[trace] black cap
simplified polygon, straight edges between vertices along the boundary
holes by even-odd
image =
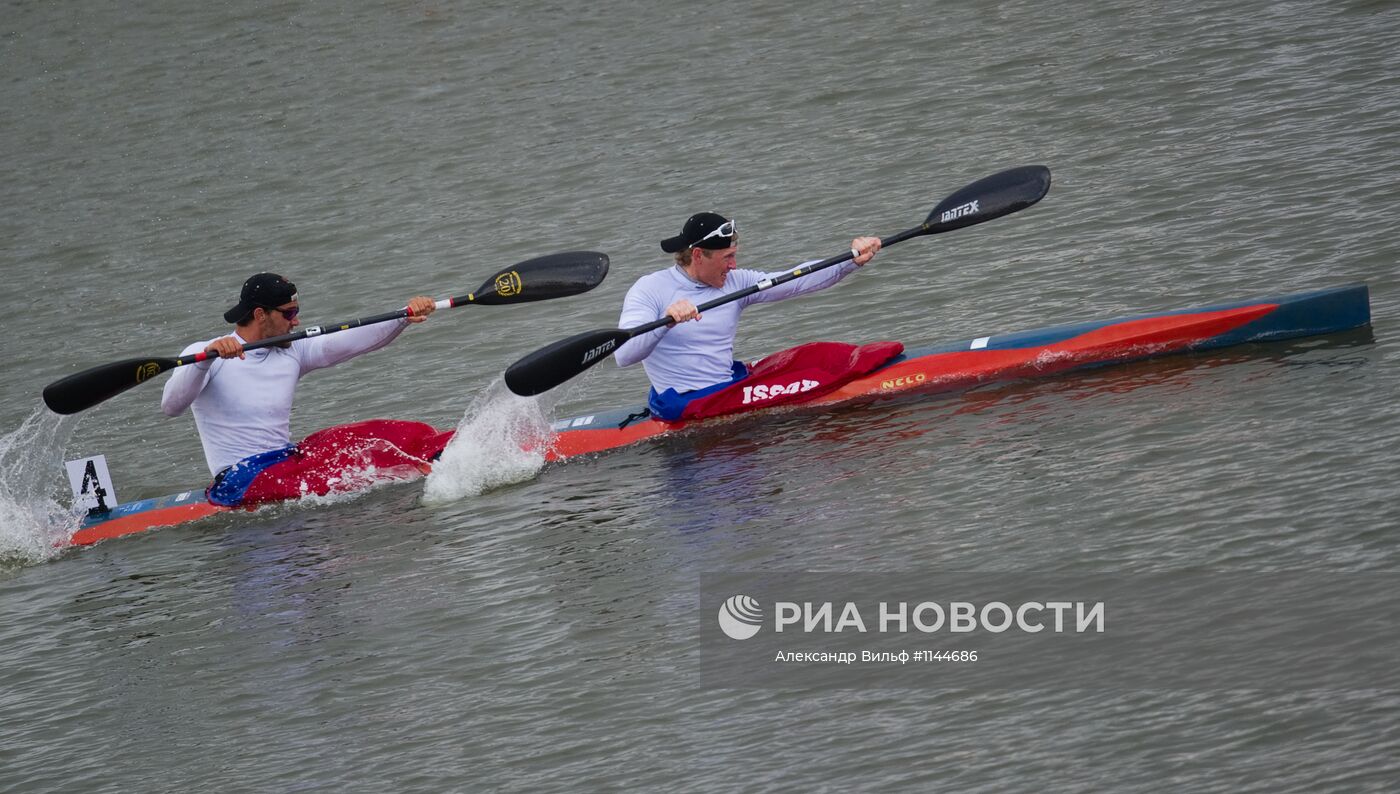
[[[271,309],[298,299],[295,285],[279,275],[271,273],[259,273],[246,280],[242,287],[239,303],[224,313],[224,319],[230,323],[236,323],[243,319],[256,307]]]
[[[703,212],[692,216],[687,220],[680,235],[661,241],[661,247],[664,252],[675,253],[694,246],[709,249],[721,249],[729,247],[732,243],[734,234],[723,236],[718,235],[705,239],[707,235],[730,221],[718,213],[712,212]]]

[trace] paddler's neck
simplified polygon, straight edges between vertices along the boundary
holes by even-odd
[[[680,274],[695,285],[703,287],[707,285],[694,277],[691,273],[689,267],[678,264],[674,266]]]

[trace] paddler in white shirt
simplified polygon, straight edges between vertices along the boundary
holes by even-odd
[[[628,367],[641,361],[651,383],[648,406],[655,417],[675,421],[691,400],[722,390],[740,381],[748,374],[744,363],[732,359],[740,312],[750,304],[778,301],[828,288],[871,260],[881,247],[880,237],[862,236],[851,241],[854,258],[844,263],[753,294],[700,314],[696,306],[786,272],[767,273],[737,268],[738,233],[735,221],[712,211],[690,216],[679,235],[661,241],[661,250],[674,255],[675,266],[641,277],[627,293],[618,327],[627,328],[668,316],[675,322],[625,342],[615,353],[619,366]]]
[[[237,326],[232,334],[185,347],[182,356],[205,350],[219,357],[175,369],[163,392],[162,411],[174,417],[191,407],[210,472],[215,475],[244,458],[290,445],[290,414],[298,380],[309,371],[332,366],[389,344],[410,324],[422,323],[435,309],[434,300],[423,296],[413,297],[407,304],[411,317],[312,337],[246,352],[243,345],[289,333],[300,324],[298,295],[295,285],[276,273],[258,273],[244,282],[238,303],[224,313],[224,320]]]

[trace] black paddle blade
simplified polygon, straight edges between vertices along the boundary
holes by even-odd
[[[554,388],[608,357],[631,336],[627,331],[616,329],[585,332],[549,345],[522,358],[505,370],[504,379],[509,390],[520,396],[533,396]]]
[[[96,367],[65,377],[46,386],[43,391],[43,399],[48,408],[58,414],[75,414],[136,386],[177,365],[175,359],[161,358],[142,358],[125,360]]]
[[[485,305],[500,305],[554,299],[583,293],[599,285],[608,274],[609,257],[601,252],[577,251],[547,255],[516,264],[488,278],[474,295],[472,302]]]
[[[941,233],[991,220],[1021,210],[1038,202],[1047,194],[1051,183],[1051,174],[1048,168],[1036,165],[1009,169],[976,181],[947,197],[932,210],[922,227],[922,234]]]

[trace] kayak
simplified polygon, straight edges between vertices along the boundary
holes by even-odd
[[[1080,323],[1006,334],[985,336],[905,352],[870,374],[851,381],[835,391],[801,405],[814,406],[842,402],[861,397],[909,393],[932,394],[962,390],[988,382],[1030,378],[1184,352],[1208,350],[1247,343],[1269,342],[1338,332],[1367,326],[1370,322],[1369,290],[1363,283],[1334,288],[1105,321]],[[553,425],[554,436],[548,458],[560,459],[607,450],[683,430],[687,422],[637,421],[646,411],[641,407],[560,420]]]
[[[1014,333],[996,334],[906,351],[880,367],[800,406],[821,406],[864,398],[909,394],[929,395],[962,390],[989,382],[1033,378],[1172,354],[1330,334],[1370,325],[1369,289],[1364,283],[1105,321],[1076,323]],[[554,423],[546,460],[555,461],[607,451],[731,418],[665,422],[649,418],[643,406],[571,417]],[[87,517],[70,542],[80,546],[157,527],[181,524],[233,509],[209,504],[202,489],[127,504]]]

